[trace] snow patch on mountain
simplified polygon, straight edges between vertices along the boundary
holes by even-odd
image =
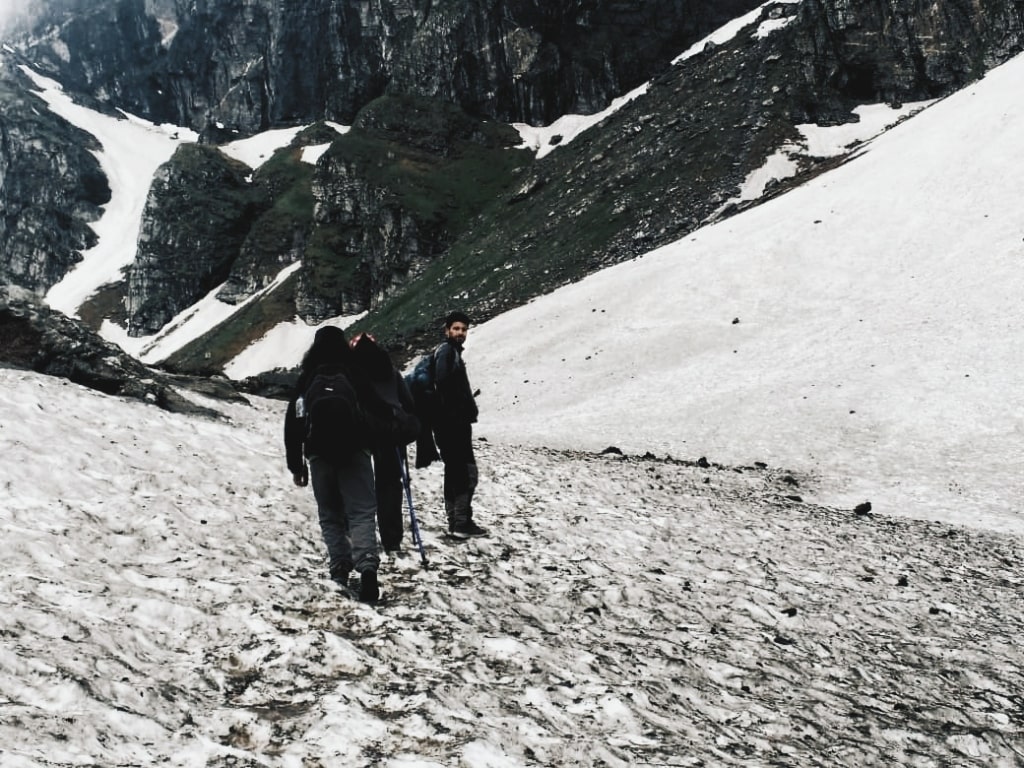
[[[30,77],[53,112],[93,135],[103,147],[94,153],[109,183],[112,199],[104,206],[101,218],[92,225],[98,237],[97,244],[83,253],[81,261],[47,293],[46,300],[50,306],[75,317],[81,304],[101,287],[122,280],[124,269],[134,261],[143,211],[152,179],[159,166],[168,160],[181,143],[198,141],[196,133],[173,126],[154,124],[123,112],[121,118],[105,115],[76,104],[57,82],[41,75],[24,65],[20,69]]]

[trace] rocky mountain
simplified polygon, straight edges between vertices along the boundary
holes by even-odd
[[[25,49],[36,65],[70,89],[88,93],[135,114],[194,128],[214,136],[225,129],[250,133],[276,125],[309,123],[322,118],[349,124],[369,101],[386,94],[411,94],[458,104],[471,114],[507,121],[548,122],[567,112],[595,112],[620,93],[644,81],[682,48],[757,4],[754,0],[626,0],[460,0],[452,3],[429,0],[252,0],[244,3],[221,0],[51,0]]]
[[[42,293],[61,278],[80,258],[80,252],[96,243],[96,236],[89,224],[100,218],[100,206],[109,201],[110,193],[108,182],[91,150],[98,148],[94,138],[55,116],[41,100],[27,89],[25,79],[15,70],[0,66],[0,219],[0,281]]]
[[[267,288],[286,265],[302,263],[277,289],[246,304],[235,317],[164,362],[172,370],[214,373],[256,335],[294,313],[310,321],[369,310],[365,323],[403,356],[411,353],[455,302],[483,319],[609,264],[637,255],[753,203],[735,200],[740,184],[805,123],[828,125],[857,120],[853,108],[864,103],[901,103],[938,98],[963,87],[1024,48],[1024,6],[1015,0],[942,0],[926,6],[903,0],[881,6],[863,1],[768,2],[735,37],[673,63],[673,58],[727,20],[753,8],[757,3],[562,1],[397,2],[172,0],[56,3],[9,51],[8,58],[31,64],[99,107],[113,107],[200,130],[202,144],[182,146],[153,182],[134,263],[120,285],[112,286],[81,316],[117,318],[134,335],[150,335],[216,285],[222,300],[237,304]],[[40,106],[10,66],[4,67],[0,197],[5,211],[25,210],[0,224],[4,278],[39,293],[54,282],[88,242],[89,224],[108,193],[83,140]],[[540,159],[520,148],[511,120],[545,125],[564,113],[593,113],[634,86],[649,81],[650,87],[593,129]],[[216,150],[217,142],[275,126],[312,125],[253,173]],[[789,185],[842,161],[811,158]],[[314,167],[301,159],[302,147],[331,144]],[[59,245],[33,248],[26,233],[61,237]],[[28,166],[26,144],[49,162]],[[325,120],[352,124],[341,136]]]

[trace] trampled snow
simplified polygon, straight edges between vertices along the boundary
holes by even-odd
[[[440,467],[413,471],[413,496],[431,568],[424,568],[414,547],[382,561],[383,606],[370,608],[341,595],[328,580],[311,493],[291,485],[281,446],[282,402],[216,405],[231,421],[175,415],[32,373],[0,369],[0,512],[5,564],[0,577],[0,760],[4,768],[165,765],[186,767],[433,766],[826,766],[1018,765],[1022,755],[1023,625],[1020,606],[1022,538],[825,508],[797,498],[817,494],[817,478],[789,472],[519,448],[490,440],[476,444],[481,473],[475,516],[493,535],[466,543],[445,540]]]

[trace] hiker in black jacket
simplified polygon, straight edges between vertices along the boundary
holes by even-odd
[[[478,410],[463,359],[462,352],[470,323],[467,315],[457,311],[449,314],[444,323],[446,341],[435,350],[435,384],[438,403],[433,425],[434,436],[444,467],[444,499],[450,535],[460,538],[488,535],[473,519],[472,501],[478,478],[478,470],[472,445],[472,425],[477,421]]]
[[[363,427],[340,428],[333,423],[328,424],[325,438],[314,439],[318,410],[313,398],[311,386],[318,379],[330,378],[334,390],[350,392],[355,400],[358,377],[355,372],[351,352],[344,333],[339,327],[327,326],[317,331],[313,342],[303,359],[299,378],[287,408],[284,428],[287,465],[297,486],[306,486],[311,481],[318,509],[318,517],[329,560],[329,572],[332,579],[347,590],[350,571],[355,570],[361,574],[359,598],[367,603],[379,600],[378,572],[379,558],[376,533],[376,507],[373,472],[369,448],[369,432]]]
[[[376,343],[371,334],[360,333],[352,339],[351,346],[359,371],[365,377],[376,403],[367,403],[379,425],[374,431],[371,445],[376,493],[377,519],[381,542],[386,552],[395,553],[400,550],[404,533],[403,520],[403,463],[407,463],[406,447],[420,433],[420,422],[416,416],[412,395],[402,375],[395,367],[386,351]]]

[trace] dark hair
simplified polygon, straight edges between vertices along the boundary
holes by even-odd
[[[466,324],[467,326],[471,323],[468,315],[463,312],[455,310],[449,313],[446,317],[444,323],[444,327],[447,329],[451,327],[454,323],[459,322]]]
[[[305,354],[302,361],[302,372],[311,372],[322,366],[342,367],[346,365],[350,359],[350,351],[344,331],[336,326],[326,326],[317,330],[313,342]]]
[[[355,344],[351,346],[353,357],[357,364],[372,380],[385,380],[391,377],[394,370],[391,359],[385,349],[378,345],[369,334],[361,334],[356,337]]]

